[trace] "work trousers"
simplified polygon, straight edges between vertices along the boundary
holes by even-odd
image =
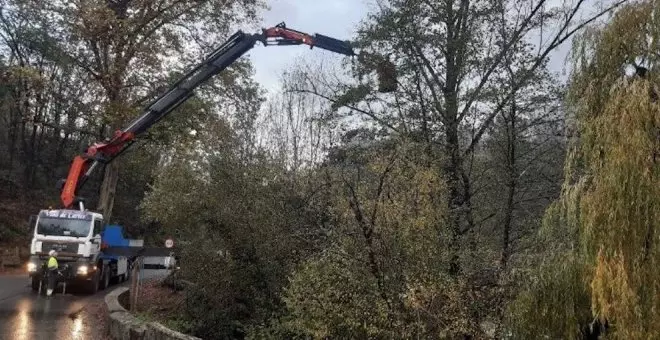
[[[52,269],[49,268],[47,274],[47,288],[52,290],[54,291],[56,287],[57,281],[57,270],[56,268]]]

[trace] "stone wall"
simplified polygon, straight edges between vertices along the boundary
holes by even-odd
[[[157,322],[145,322],[138,319],[128,312],[119,302],[120,298],[128,300],[129,287],[120,287],[107,294],[105,298],[105,302],[107,309],[108,331],[111,338],[118,340],[154,340],[158,339],[167,340],[185,340],[202,339],[184,334],[170,329]]]

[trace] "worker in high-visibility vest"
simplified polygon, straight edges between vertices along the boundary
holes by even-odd
[[[49,258],[47,264],[48,274],[47,272],[48,281],[47,296],[51,296],[56,285],[56,280],[59,266],[58,265],[57,257],[57,253],[54,249],[49,251]]]

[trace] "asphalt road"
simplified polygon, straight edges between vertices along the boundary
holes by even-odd
[[[0,277],[0,339],[15,340],[50,339],[54,340],[75,339],[97,339],[97,330],[93,329],[94,323],[85,319],[84,313],[79,313],[86,304],[101,299],[111,290],[122,285],[114,285],[94,295],[86,295],[75,291],[71,293],[68,288],[66,294],[62,294],[61,290],[51,297],[40,296],[31,291],[27,275],[9,275]],[[147,279],[167,275],[167,270],[155,270],[145,269],[140,277]]]

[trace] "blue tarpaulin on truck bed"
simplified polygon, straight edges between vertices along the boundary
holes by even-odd
[[[129,247],[129,240],[123,237],[122,226],[116,225],[107,225],[101,233],[102,241],[110,247]]]
[[[122,227],[118,225],[107,225],[101,234],[102,238],[102,242],[108,246],[102,250],[104,254],[110,256],[125,256],[129,257],[138,256],[152,256],[156,257],[161,256],[169,256],[171,252],[175,252],[174,248],[151,247],[133,246],[136,240],[126,239],[123,234]]]

